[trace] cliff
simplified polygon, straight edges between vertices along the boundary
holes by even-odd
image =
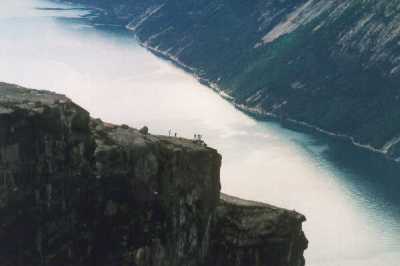
[[[306,264],[302,255],[307,246],[307,241],[301,229],[301,222],[305,221],[305,217],[293,211],[292,212],[285,210],[266,204],[239,199],[225,194],[221,194],[221,199],[217,208],[215,221],[212,231],[211,247],[210,254],[207,265],[226,266],[226,265],[237,266],[247,266],[252,265],[256,266],[277,265],[299,266]]]
[[[220,194],[219,172],[222,158],[215,150],[187,139],[150,135],[145,128],[139,131],[124,125],[120,126],[110,124],[91,118],[89,113],[64,96],[45,91],[31,90],[0,82],[0,265],[5,266],[60,266],[64,265],[83,266],[95,265],[158,266],[187,266],[216,265],[259,266],[263,265],[284,266],[304,266],[303,250],[308,246],[300,225],[306,219],[300,214],[263,204],[247,202]]]
[[[240,108],[262,117],[274,117],[316,129],[327,134],[346,138],[354,144],[382,154],[393,159],[400,159],[400,94],[398,85],[400,81],[400,50],[398,44],[400,40],[400,1],[352,0],[258,0],[254,1],[222,0],[181,1],[173,0],[132,1],[124,0],[109,1],[101,0],[73,0],[103,8],[97,19],[103,21],[111,21],[127,27],[133,31],[143,45],[170,59],[192,72],[215,89],[221,91]]]

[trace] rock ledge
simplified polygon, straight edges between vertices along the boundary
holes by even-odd
[[[119,266],[200,266],[205,265],[230,266],[300,266],[304,265],[303,251],[308,246],[300,225],[306,219],[300,214],[264,204],[240,200],[220,193],[220,177],[221,157],[216,150],[184,139],[153,135],[125,126],[112,125],[90,117],[89,113],[64,96],[45,91],[29,90],[15,85],[0,83],[0,266],[28,265]]]

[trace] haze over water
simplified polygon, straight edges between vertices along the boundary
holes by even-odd
[[[202,134],[208,145],[217,148],[223,157],[222,182],[224,192],[248,199],[263,201],[298,211],[306,215],[308,220],[303,226],[311,245],[306,253],[307,266],[398,266],[400,262],[400,167],[377,156],[354,148],[340,141],[335,141],[325,137],[302,133],[283,128],[274,122],[259,122],[242,113],[192,77],[167,62],[159,59],[137,44],[131,33],[119,28],[104,30],[96,29],[78,18],[88,12],[39,0],[1,0],[0,7],[0,80],[34,88],[47,89],[65,94],[91,112],[92,116],[101,118],[106,121],[138,127],[147,125],[153,134],[168,134],[169,129],[181,136],[192,138],[194,134]],[[37,7],[61,7],[66,9],[42,10]]]

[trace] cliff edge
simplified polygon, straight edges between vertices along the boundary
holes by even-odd
[[[259,203],[244,201],[225,195],[220,195],[220,177],[221,157],[216,150],[186,139],[150,135],[145,131],[110,124],[91,118],[89,113],[64,96],[46,91],[30,90],[15,85],[0,83],[0,264],[4,266],[68,265],[81,266],[97,265],[156,266],[246,265],[299,266],[304,265],[303,251],[308,246],[300,225],[306,219],[300,214]]]

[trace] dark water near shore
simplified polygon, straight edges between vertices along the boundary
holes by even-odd
[[[131,34],[123,29],[115,27],[94,28],[79,18],[89,12],[79,8],[53,4],[38,0],[2,0],[0,4],[0,80],[30,87],[52,90],[66,94],[91,112],[93,116],[116,123],[124,123],[136,127],[148,125],[152,133],[167,134],[169,129],[181,136],[191,137],[196,133],[202,134],[209,145],[217,148],[223,156],[222,181],[224,192],[249,199],[264,201],[304,213],[308,219],[304,228],[310,241],[310,247],[306,254],[308,266],[398,266],[400,262],[400,167],[394,163],[386,161],[380,156],[353,147],[344,142],[308,132],[303,133],[283,128],[275,122],[260,122],[240,112],[213,92],[173,65],[157,58],[137,44]]]

